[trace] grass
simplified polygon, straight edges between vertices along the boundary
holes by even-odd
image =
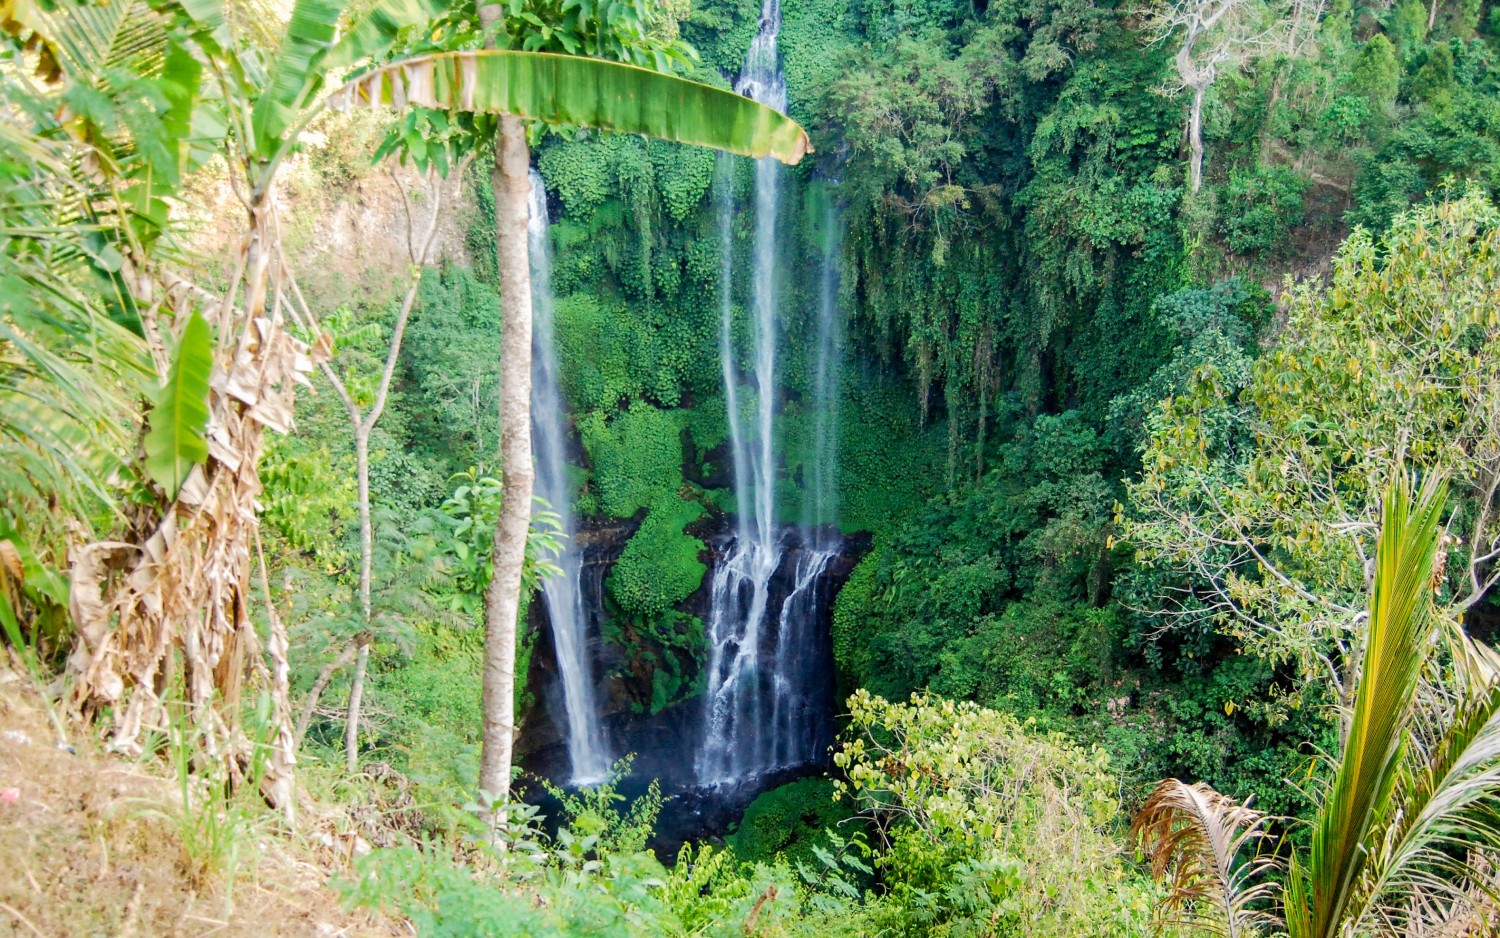
[[[344,909],[328,880],[346,870],[348,854],[339,837],[340,823],[332,817],[310,817],[298,837],[278,834],[274,817],[252,800],[231,797],[192,774],[180,755],[184,740],[168,741],[159,756],[134,760],[103,754],[87,727],[69,726],[76,753],[55,747],[47,707],[24,675],[0,667],[0,789],[17,788],[19,800],[0,809],[0,935],[43,936],[106,935],[139,938],[159,936],[244,936],[289,935],[368,936],[400,934],[388,919]]]

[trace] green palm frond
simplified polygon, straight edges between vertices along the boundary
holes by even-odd
[[[0,487],[14,498],[58,499],[68,505],[86,493],[107,502],[102,481],[119,465],[115,454],[128,449],[125,395],[143,388],[149,370],[140,340],[106,317],[94,276],[102,249],[96,226],[70,214],[89,186],[78,176],[70,144],[29,131],[13,122],[0,122],[0,162],[8,174],[0,180],[0,468]]]
[[[1360,906],[1372,897],[1367,882],[1372,856],[1381,849],[1408,747],[1407,731],[1419,677],[1433,633],[1432,595],[1433,565],[1439,539],[1447,487],[1431,479],[1413,499],[1411,482],[1402,475],[1386,494],[1366,640],[1350,727],[1332,785],[1314,823],[1311,846],[1305,862],[1293,862],[1286,922],[1292,938],[1337,938],[1349,922],[1361,918]]]

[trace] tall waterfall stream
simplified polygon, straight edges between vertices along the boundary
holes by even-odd
[[[704,537],[713,545],[701,604],[706,642],[702,696],[653,715],[621,710],[608,673],[611,646],[596,654],[603,602],[602,556],[579,546],[568,460],[568,419],[558,368],[548,252],[546,194],[539,176],[533,175],[531,234],[534,300],[533,418],[539,495],[559,517],[565,538],[557,573],[542,588],[557,673],[549,707],[566,747],[567,769],[561,766],[561,745],[535,769],[575,788],[607,778],[613,757],[632,752],[639,756],[627,792],[659,777],[670,800],[661,821],[665,843],[721,825],[759,791],[825,763],[832,740],[834,701],[830,625],[833,596],[853,565],[839,532],[836,489],[840,328],[838,214],[830,205],[822,221],[824,250],[810,264],[808,329],[802,354],[807,373],[801,405],[811,416],[798,433],[778,435],[784,318],[796,292],[783,289],[790,231],[782,230],[784,169],[770,158],[755,163],[753,197],[740,204],[732,185],[739,158],[720,156],[717,185],[722,255],[720,349],[736,510],[725,532]],[[766,0],[736,90],[784,112],[788,95],[777,44],[781,20],[780,0]],[[783,447],[801,447],[802,512],[778,514],[777,485],[787,486]],[[736,252],[736,234],[742,230],[749,250]]]

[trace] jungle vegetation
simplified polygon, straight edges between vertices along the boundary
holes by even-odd
[[[47,706],[56,734],[182,778],[182,802],[208,818],[269,817],[253,836],[296,838],[316,817],[376,848],[326,860],[346,907],[404,920],[421,935],[1486,935],[1500,925],[1500,245],[1500,9],[1490,0],[1161,0],[1144,5],[1076,0],[783,0],[781,40],[790,115],[743,139],[709,107],[669,131],[578,93],[567,107],[463,95],[460,81],[412,80],[479,56],[482,89],[512,81],[534,52],[562,54],[581,70],[637,66],[722,104],[757,26],[758,0],[516,0],[481,8],[423,0],[298,0],[288,15],[254,2],[0,0],[0,634],[10,670]],[[619,650],[623,707],[655,714],[702,693],[705,521],[728,509],[716,182],[747,193],[751,166],[696,145],[801,158],[786,178],[781,507],[790,522],[803,516],[815,424],[808,344],[825,255],[840,268],[839,524],[868,542],[832,612],[842,730],[831,773],[762,794],[732,833],[661,857],[646,851],[660,796],[627,801],[612,786],[562,797],[562,828],[545,834],[532,807],[507,801],[513,714],[526,746],[532,598],[556,536],[531,509],[526,244],[526,172],[534,163],[549,192],[559,360],[581,452],[578,515],[625,538],[605,581],[604,640]],[[320,215],[367,197],[389,216],[398,256],[318,243]],[[65,934],[73,925],[22,888],[0,886],[4,906]],[[232,885],[235,868],[197,838],[197,865]]]

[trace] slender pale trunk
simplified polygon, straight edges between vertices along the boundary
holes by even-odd
[[[521,120],[505,114],[501,118],[492,179],[495,199],[497,255],[502,311],[502,333],[500,402],[502,481],[502,501],[493,541],[492,577],[485,595],[486,642],[483,669],[483,740],[479,788],[498,799],[508,798],[515,724],[514,701],[516,644],[522,576],[534,480],[530,422],[532,309],[528,244],[529,198],[529,152]]]
[[[1189,175],[1190,193],[1197,194],[1201,188],[1204,153],[1202,134],[1202,109],[1207,87],[1207,83],[1195,85],[1189,110],[1188,129],[1188,138],[1190,157]]]
[[[370,629],[372,612],[371,599],[373,540],[369,490],[369,442],[370,422],[357,421],[354,428],[356,451],[358,515],[360,533],[361,557],[359,596],[365,629],[355,637],[356,665],[349,696],[345,730],[346,769],[354,773],[358,764],[358,733],[365,679],[372,636]]]
[[[363,635],[356,641],[357,647],[354,676],[352,680],[345,731],[346,769],[353,774],[358,768],[358,745],[359,719],[369,654],[369,639]]]
[[[325,664],[309,691],[302,708],[296,727],[296,743],[299,748],[309,728],[322,694],[336,673],[355,659],[356,653],[354,644],[348,644],[342,649],[337,657]]]
[[[392,169],[392,179],[401,194],[407,222],[407,247],[411,265],[407,289],[396,319],[376,395],[368,413],[362,412],[336,371],[325,361],[321,369],[347,409],[356,448],[357,503],[361,552],[359,594],[364,628],[320,675],[310,694],[298,731],[300,741],[318,699],[333,673],[353,659],[357,662],[346,713],[345,739],[346,765],[351,772],[357,768],[358,728],[370,646],[373,640],[372,607],[373,526],[371,517],[369,471],[369,436],[382,415],[400,353],[405,330],[417,298],[423,271],[431,261],[436,232],[444,201],[443,185],[432,171],[427,173],[430,215],[424,234],[419,238],[408,192]],[[462,178],[471,157],[466,157],[455,167],[460,181],[453,197],[461,191]]]

